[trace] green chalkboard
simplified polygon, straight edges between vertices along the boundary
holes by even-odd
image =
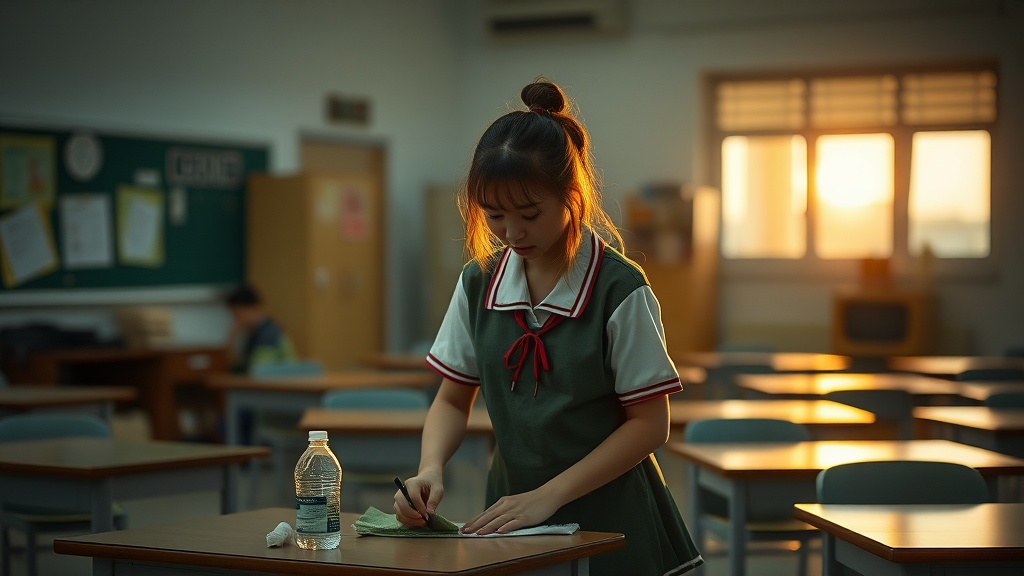
[[[43,204],[43,220],[49,223],[57,257],[56,268],[11,286],[0,285],[0,293],[34,290],[235,284],[244,280],[245,246],[245,186],[249,173],[267,171],[269,153],[266,145],[130,136],[93,131],[26,128],[0,125],[0,187],[0,215],[2,219],[25,205],[23,201],[29,197],[24,179],[20,145],[28,143],[29,154],[53,150],[50,164],[35,162],[49,181]],[[64,234],[76,225],[62,221],[65,213],[61,200],[84,194],[106,206],[112,261],[98,265],[74,256],[64,243],[75,236]],[[124,222],[125,200],[119,189],[149,190],[153,206],[159,206],[161,214],[148,221],[159,223],[151,229],[159,232],[159,258],[142,264],[127,257],[118,236],[119,224]],[[50,143],[49,147],[30,148],[41,143]]]

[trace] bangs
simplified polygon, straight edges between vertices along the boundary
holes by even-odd
[[[478,169],[472,172],[467,183],[468,198],[471,204],[482,207],[498,209],[504,211],[519,209],[538,203],[548,195],[559,193],[559,184],[554,182],[539,169],[537,162],[524,158],[506,154],[499,158],[477,163]]]

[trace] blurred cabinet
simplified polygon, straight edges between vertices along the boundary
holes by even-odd
[[[366,355],[382,352],[384,347],[384,205],[382,182],[370,171],[363,173],[307,172],[292,176],[255,175],[250,178],[247,200],[247,278],[262,294],[269,314],[282,325],[292,339],[301,357],[321,361],[329,370],[356,367]]]
[[[716,344],[716,327],[719,210],[718,190],[705,186],[683,193],[679,186],[648,190],[644,195],[628,197],[625,229],[623,235],[628,256],[638,261],[644,270],[651,286],[660,303],[668,350],[674,357],[682,352],[715,350]]]

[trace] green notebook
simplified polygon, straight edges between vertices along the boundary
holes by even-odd
[[[531,527],[500,534],[496,533],[481,536],[474,534],[461,534],[460,529],[462,524],[454,523],[438,514],[431,515],[428,526],[420,527],[409,527],[399,522],[394,514],[385,513],[371,506],[352,526],[359,535],[368,535],[402,537],[490,537],[523,536],[547,534],[559,534],[566,535],[573,534],[579,529],[579,525],[575,523],[554,525],[543,525]]]
[[[358,534],[399,537],[451,537],[460,535],[459,530],[461,526],[450,521],[439,514],[431,515],[428,526],[420,527],[413,527],[407,526],[398,521],[395,515],[386,513],[372,506],[352,525]]]

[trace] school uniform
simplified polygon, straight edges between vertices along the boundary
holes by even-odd
[[[535,489],[583,458],[625,421],[625,406],[682,390],[678,374],[665,349],[659,306],[641,269],[587,230],[569,273],[540,304],[531,307],[523,259],[507,248],[490,274],[482,271],[475,262],[465,266],[427,363],[442,376],[464,385],[479,386],[495,429],[496,447],[487,484],[487,507],[501,497]],[[704,563],[691,539],[652,454],[618,478],[559,509],[546,523],[578,522],[582,529],[625,533],[626,549],[593,558],[590,572],[596,576],[628,574],[645,575],[682,574]]]

